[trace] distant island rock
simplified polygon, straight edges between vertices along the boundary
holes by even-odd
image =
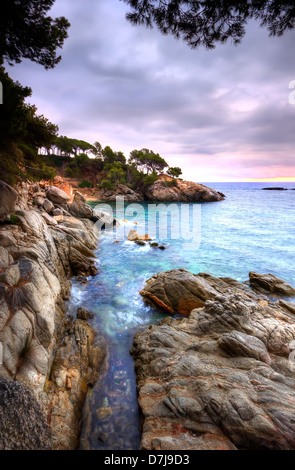
[[[269,187],[261,189],[263,190],[267,190],[280,191],[287,191],[287,189],[282,187]]]

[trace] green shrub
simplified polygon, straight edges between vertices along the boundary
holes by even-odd
[[[74,172],[72,168],[68,167],[67,167],[65,171],[65,177],[72,178],[74,177]]]
[[[19,220],[19,218],[16,214],[15,216],[15,213],[11,213],[10,216],[9,222],[14,225],[18,224]]]
[[[158,175],[155,173],[151,173],[153,174],[147,175],[143,178],[143,182],[145,186],[150,186],[154,184],[158,179]]]
[[[94,186],[95,185],[91,182],[87,180],[85,180],[83,181],[79,184],[80,189],[81,188],[93,188]]]
[[[107,180],[103,180],[99,186],[99,188],[103,189],[103,188],[105,189],[112,190],[116,187],[115,186],[112,182]]]
[[[177,180],[175,179],[173,179],[169,181],[164,182],[166,183],[164,184],[168,187],[177,187],[178,185]]]

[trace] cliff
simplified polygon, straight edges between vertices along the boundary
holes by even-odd
[[[65,302],[69,297],[71,284],[69,279],[76,275],[83,280],[97,273],[94,250],[97,245],[97,235],[93,229],[95,220],[106,218],[106,222],[110,222],[105,214],[94,211],[87,206],[82,195],[76,194],[73,204],[69,204],[69,196],[60,188],[36,185],[30,188],[24,186],[17,192],[1,181],[0,188],[1,213],[0,238],[0,342],[3,355],[0,367],[0,376],[9,381],[21,382],[25,389],[30,390],[41,407],[50,428],[50,441],[38,445],[38,441],[32,441],[32,448],[49,447],[56,449],[72,449],[78,447],[81,413],[88,387],[96,381],[107,354],[105,341],[100,335],[96,335],[88,321],[89,313],[80,308],[73,317],[66,314]],[[0,427],[0,447],[13,448],[13,443],[9,444],[5,429]],[[32,409],[26,408],[24,422],[28,420]],[[19,448],[27,448],[20,436]],[[19,436],[27,434],[18,429]]]

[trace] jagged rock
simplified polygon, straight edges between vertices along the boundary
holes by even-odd
[[[144,193],[145,198],[155,201],[172,202],[206,202],[219,201],[223,200],[225,196],[221,193],[211,188],[209,188],[204,185],[186,181],[177,180],[177,185],[170,186],[171,178],[165,175],[152,185],[145,188]]]
[[[97,268],[96,268],[93,260],[88,258],[77,250],[75,248],[71,247],[69,255],[69,258],[72,271],[74,275],[79,275],[86,276],[90,275],[92,276],[97,274],[98,272]]]
[[[294,314],[295,316],[295,303],[285,301],[281,299],[280,301],[280,305],[281,305],[285,308],[290,311],[290,313]]]
[[[86,200],[83,195],[79,192],[75,192],[74,199],[72,203],[69,207],[69,210],[71,214],[75,217],[82,218],[89,218],[91,219],[93,215],[93,210],[90,206],[86,204]]]
[[[19,196],[16,190],[1,180],[0,181],[0,221],[7,221],[11,212],[15,211],[17,201]]]
[[[202,274],[198,275],[192,274],[184,270],[180,269],[165,273],[161,273],[148,280],[144,288],[140,293],[147,301],[151,302],[169,313],[179,313],[187,316],[194,308],[203,307],[206,300],[214,299],[218,293],[216,286],[211,285],[210,280],[202,277]],[[211,281],[216,279],[212,276]]]
[[[79,220],[65,215],[59,224],[47,225],[52,220],[46,212],[40,213],[37,209],[17,211],[18,225],[4,225],[0,230],[0,242],[4,241],[6,248],[0,245],[0,341],[3,354],[3,364],[0,364],[0,376],[22,382],[31,390],[46,412],[51,429],[53,448],[71,449],[77,447],[83,403],[89,385],[93,385],[98,375],[105,354],[96,342],[93,331],[86,321],[79,319],[74,328],[80,339],[78,357],[74,351],[77,346],[73,338],[65,335],[69,328],[65,313],[64,299],[68,299],[70,281],[67,279],[77,272],[86,275],[96,274],[93,249],[97,247],[97,236],[93,229],[94,223],[87,219]],[[52,363],[57,371],[61,349],[68,340],[72,343],[69,348],[69,362],[62,362],[63,371],[57,376],[57,382],[64,386],[59,389],[51,377]],[[64,373],[65,382],[61,382]]]
[[[135,361],[140,406],[143,418],[141,448],[149,450],[226,449],[295,449],[295,362],[289,357],[295,337],[295,321],[280,302],[273,303],[263,295],[253,292],[250,288],[231,279],[220,279],[204,274],[191,276],[186,272],[171,271],[152,278],[151,284],[158,282],[157,289],[151,289],[148,282],[149,297],[154,293],[169,308],[176,311],[180,299],[191,291],[193,298],[205,301],[203,307],[192,310],[187,318],[174,320],[170,317],[136,335],[132,351]]]
[[[129,241],[135,241],[133,242],[140,241],[151,241],[152,239],[148,234],[142,235],[138,234],[135,230],[130,230],[128,235],[127,237]]]
[[[5,271],[0,272],[0,283],[4,283],[9,285],[10,286],[15,286],[19,283],[20,279],[20,273],[19,268],[17,264],[13,264],[9,266],[4,270]]]
[[[42,207],[45,201],[45,197],[44,197],[37,195],[35,196],[34,197],[34,204],[40,208]]]
[[[264,293],[269,293],[278,295],[286,297],[290,297],[295,296],[295,289],[289,285],[284,281],[271,274],[265,274],[261,275],[251,271],[249,275],[251,287],[255,289]]]
[[[83,308],[81,307],[79,307],[77,313],[77,318],[83,320],[93,319],[94,317],[93,313],[89,312]]]
[[[54,186],[47,186],[46,189],[46,195],[47,199],[48,199],[55,204],[66,204],[70,199],[70,197],[62,190]]]
[[[43,205],[43,209],[48,213],[49,213],[53,212],[54,208],[54,204],[50,201],[47,199],[45,199]]]
[[[2,246],[0,246],[0,268],[4,267],[12,263],[13,261],[13,259],[7,250],[7,249]]]
[[[23,385],[17,382],[8,381],[0,376],[0,450],[49,450],[51,449],[49,428],[40,406],[33,394]]]
[[[88,205],[86,204],[86,200],[82,194],[76,191],[73,203],[69,207],[70,213],[76,217],[89,219],[96,223],[96,229],[97,233],[100,229],[104,229],[106,228],[111,229],[117,222],[112,215],[106,212],[97,209],[93,209]]]
[[[7,230],[0,230],[0,245],[3,247],[8,247],[16,244],[16,240],[11,232]]]
[[[53,226],[57,225],[58,222],[46,212],[43,211],[42,213],[41,211],[41,215],[44,220],[45,221],[47,225],[51,225]]]
[[[57,217],[61,216],[59,217],[63,217],[63,211],[59,208],[55,208],[52,212],[53,216]]]

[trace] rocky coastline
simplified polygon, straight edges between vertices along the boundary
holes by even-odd
[[[0,367],[1,385],[8,395],[13,397],[20,381],[28,399],[21,404],[12,400],[1,401],[0,410],[1,422],[7,425],[0,430],[0,449],[31,448],[76,449],[79,443],[80,423],[83,405],[87,391],[98,379],[107,355],[107,346],[103,337],[95,333],[88,321],[91,314],[81,308],[72,316],[66,314],[65,301],[69,299],[72,275],[87,282],[87,277],[97,273],[94,259],[98,236],[94,229],[94,221],[101,221],[100,225],[114,222],[108,215],[90,208],[81,194],[76,193],[71,205],[69,195],[57,187],[37,184],[30,187],[25,185],[15,190],[1,181],[0,188],[1,207],[0,212],[0,339],[2,354],[2,363]],[[44,439],[17,439],[17,436],[27,436],[26,425],[33,420],[28,402],[33,402]],[[24,416],[21,422],[17,417],[16,409]]]
[[[224,200],[226,196],[222,193],[204,185],[196,183],[173,178],[165,174],[159,176],[159,179],[153,184],[136,191],[132,190],[128,186],[121,184],[114,184],[114,189],[86,189],[82,190],[78,188],[83,194],[88,201],[100,201],[115,202],[117,197],[124,197],[126,202],[139,202],[148,201],[171,202],[215,202]]]
[[[184,450],[295,449],[295,361],[292,354],[295,349],[295,304],[280,298],[295,297],[295,289],[273,276],[250,273],[249,285],[240,283],[230,278],[217,278],[208,274],[192,274],[184,270],[174,270],[151,277],[141,293],[145,300],[169,314],[176,313],[186,316],[176,320],[170,317],[136,335],[132,351],[137,375],[138,399],[142,415],[142,431],[141,450]]]
[[[132,350],[137,378],[138,402],[141,412],[141,450],[180,450],[295,449],[294,405],[295,401],[295,289],[271,274],[263,275],[251,271],[248,282],[242,283],[229,278],[217,278],[208,274],[193,274],[181,269],[153,275],[140,292],[146,302],[166,313],[168,317],[159,323],[140,330],[135,336]],[[70,186],[57,187],[44,183],[29,186],[23,185],[16,190],[0,181],[0,342],[3,355],[0,367],[0,449],[46,449],[62,450],[77,449],[79,445],[82,411],[87,393],[102,376],[108,365],[108,346],[104,337],[91,326],[92,313],[80,307],[72,316],[67,311],[65,302],[69,299],[72,276],[83,283],[97,272],[94,253],[98,239],[95,223],[110,229],[117,221],[107,214],[90,207],[80,192],[73,194]],[[151,238],[131,230],[127,239],[144,244]]]

